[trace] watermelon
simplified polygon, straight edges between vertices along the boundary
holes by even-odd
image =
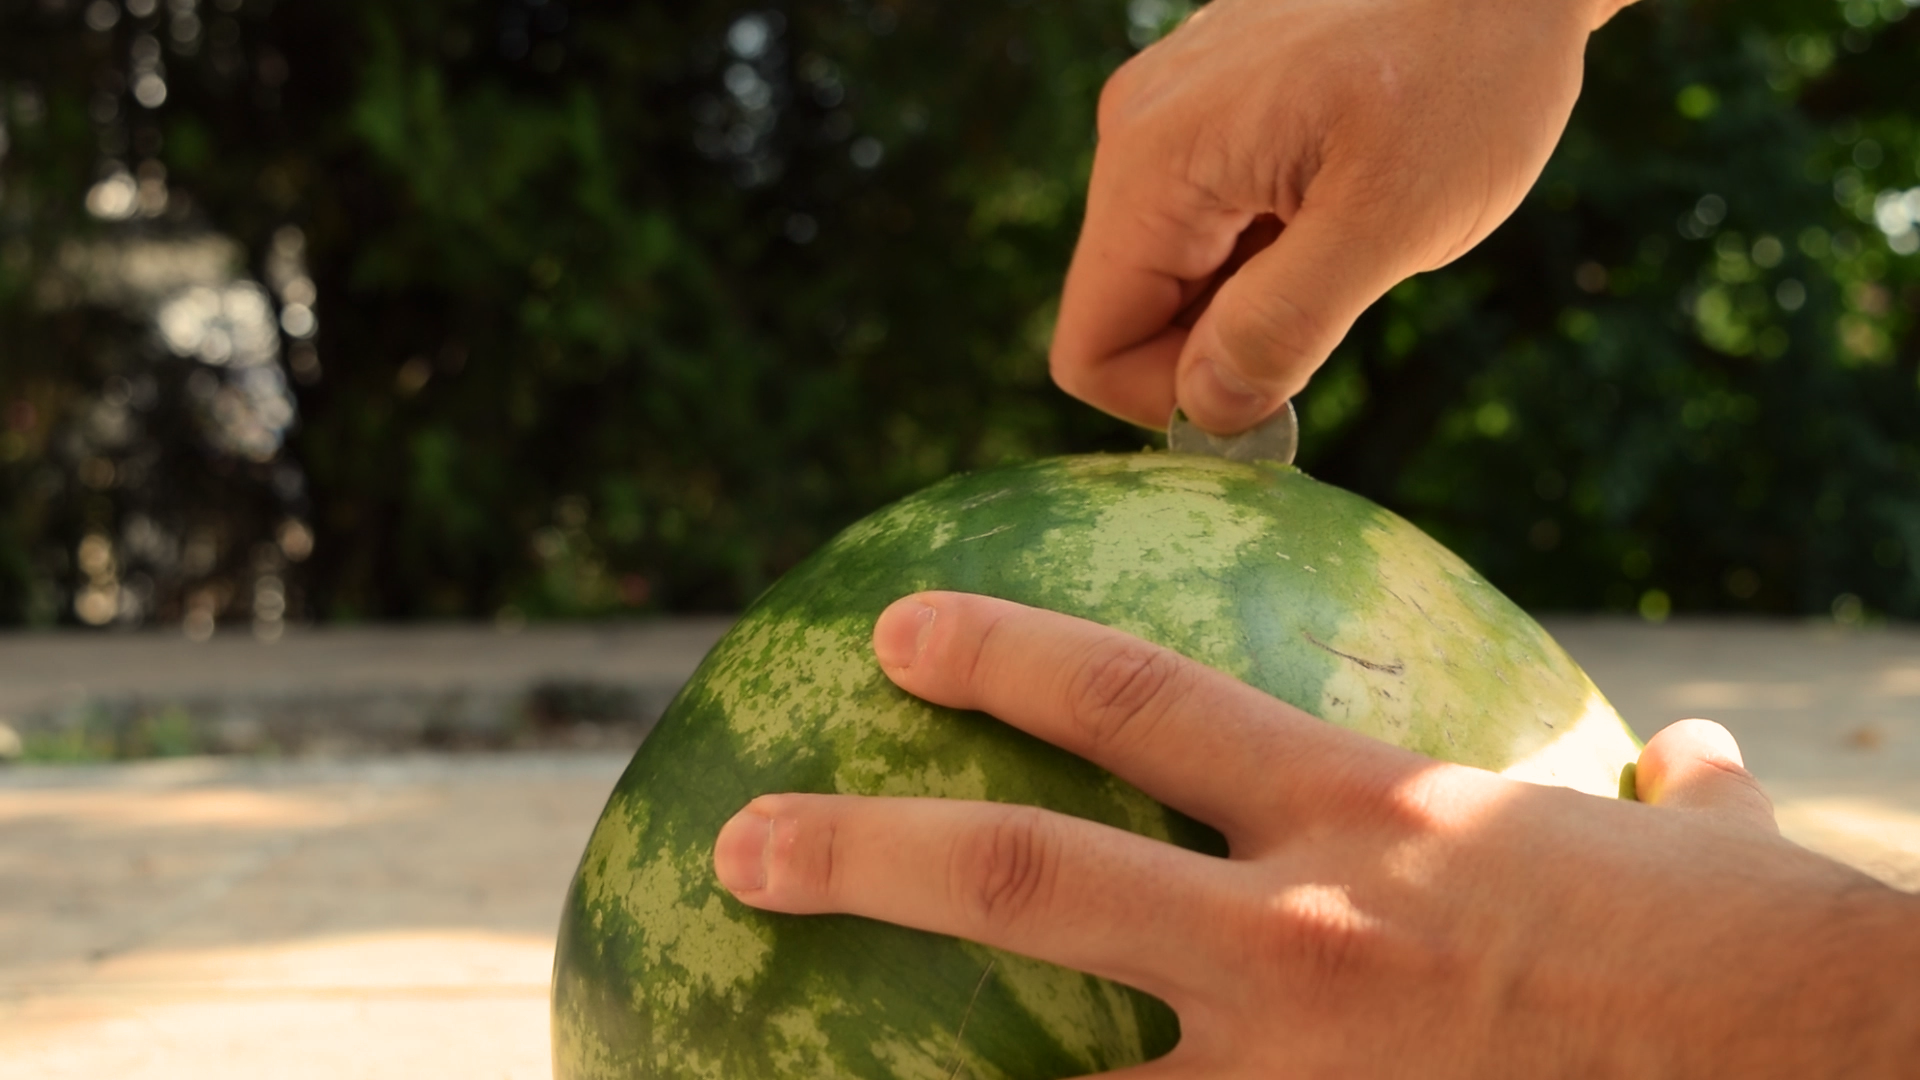
[[[710,653],[621,777],[591,837],[565,905],[552,987],[554,1055],[557,1080],[819,1080],[1043,1080],[1115,1069],[1164,1054],[1178,1039],[1178,1021],[1161,1002],[1126,987],[983,946],[848,916],[788,916],[750,910],[718,885],[711,863],[719,828],[756,794],[791,791],[983,799],[1039,805],[1221,855],[1222,839],[1092,765],[985,716],[934,707],[902,692],[883,676],[869,645],[874,618],[896,597],[926,588],[977,592],[1093,619],[1183,653],[1332,722],[1441,759],[1614,797],[1638,743],[1586,676],[1540,627],[1455,556],[1400,517],[1286,466],[1153,453],[1070,457],[954,477],[856,523],[765,593]]]

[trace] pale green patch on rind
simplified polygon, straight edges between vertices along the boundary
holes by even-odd
[[[1060,1034],[1063,1046],[1077,1056],[1090,1061],[1101,1060],[1114,1047],[1139,1047],[1143,1038],[1122,991],[1114,984],[1052,965],[1009,954],[999,954],[995,974],[1003,980],[1019,1004],[1051,1030]]]
[[[583,997],[579,974],[567,971],[557,971],[554,980],[555,1007],[552,1022],[552,1049],[556,1073],[577,1080],[618,1080],[631,1074],[602,1034],[600,1026],[578,1006]]]
[[[804,731],[809,737],[843,724],[856,724],[863,730],[897,735],[907,722],[895,715],[905,710],[880,705],[858,710],[843,707],[872,686],[878,671],[867,644],[870,625],[840,621],[822,626],[791,619],[765,618],[743,621],[738,631],[717,647],[702,684],[730,718],[731,727],[744,753],[762,764],[808,750],[796,736]]]
[[[616,882],[623,883],[635,864],[640,852],[640,836],[645,830],[649,810],[645,803],[615,798],[609,805],[596,826],[583,859],[583,865],[591,867],[593,872],[581,878],[584,897],[589,908],[598,912],[627,903],[625,888],[614,886]]]
[[[1203,655],[1233,655],[1238,621],[1231,617],[1232,591],[1219,589],[1164,589],[1169,564],[1185,574],[1224,579],[1242,564],[1244,550],[1261,539],[1271,524],[1258,513],[1228,502],[1221,477],[1198,471],[1135,468],[1143,483],[1097,502],[1091,527],[1081,523],[1045,530],[1041,544],[1024,555],[1025,572],[1040,583],[1056,578],[1064,606],[1104,612],[1107,625],[1150,638],[1157,626],[1171,623],[1193,628],[1201,637],[1186,644]],[[1161,593],[1149,608],[1138,603],[1141,590]],[[1056,568],[1063,564],[1075,566],[1074,574],[1060,579]]]
[[[745,989],[761,976],[772,947],[764,928],[739,921],[723,910],[704,852],[648,844],[651,810],[645,802],[616,796],[597,825],[585,855],[576,889],[588,925],[606,935],[617,925],[626,933],[602,939],[622,942],[632,954],[613,959],[645,966],[651,978],[627,987],[633,1011],[667,1022],[700,997],[739,1003]],[[577,1056],[584,1068],[600,1069],[585,1075],[624,1075],[613,1064],[617,1059],[610,1045],[589,1031],[577,1006],[569,1015],[566,1048],[556,1043],[556,1052]],[[574,977],[559,969],[555,978]]]
[[[1565,787],[1604,797],[1634,798],[1630,771],[1639,749],[1632,735],[1597,688],[1591,687],[1585,708],[1562,735],[1531,748],[1514,747],[1514,762],[1500,771],[1507,778],[1547,785]]]
[[[975,757],[955,757],[975,750],[963,741],[946,748],[951,729],[947,712],[893,689],[870,654],[870,622],[841,619],[815,625],[775,607],[746,617],[713,651],[698,677],[699,686],[725,714],[744,761],[755,766],[789,769],[803,760],[830,762],[833,793],[911,796],[1016,801],[1026,793],[997,790],[992,778],[1006,770]],[[1103,794],[1123,815],[1122,826],[1161,840],[1168,837],[1166,812],[1123,783],[1102,774]],[[901,754],[901,746],[925,747],[923,753]]]
[[[959,1080],[960,1076],[982,1080],[1003,1080],[1005,1074],[995,1069],[981,1067],[978,1063],[963,1060],[955,1062],[952,1046],[932,1037],[911,1041],[897,1037],[886,1037],[876,1040],[874,1054],[888,1068],[887,1080]]]
[[[670,1014],[685,1008],[697,994],[736,1000],[744,988],[763,973],[772,945],[764,930],[730,916],[710,887],[711,868],[702,852],[689,853],[667,849],[640,865],[628,880],[621,901],[629,918],[642,934],[640,957],[650,970],[682,973],[679,978],[657,978],[638,990],[646,997],[643,1007]],[[689,903],[690,896],[704,895],[704,903]]]
[[[896,756],[873,756],[847,758],[834,773],[835,790],[898,797],[925,797],[962,800],[987,801],[990,795],[989,777],[981,762],[969,760],[955,767],[947,767],[935,762],[903,765]]]
[[[1454,555],[1399,516],[1380,510],[1360,536],[1374,554],[1373,598],[1357,598],[1331,638],[1312,642],[1343,661],[1322,687],[1319,716],[1343,726],[1440,758],[1506,771],[1525,765],[1527,776],[1601,795],[1616,792],[1623,746],[1630,761],[1631,737],[1586,677],[1549,636]]]
[[[790,1008],[779,1011],[766,1020],[766,1026],[773,1036],[771,1060],[782,1076],[826,1076],[832,1060],[832,1047],[828,1036],[819,1023],[819,1010],[810,1004],[807,1008]]]
[[[705,1046],[683,1044],[665,1047],[655,1056],[654,1067],[660,1075],[671,1075],[689,1080],[735,1080],[740,1074],[729,1070],[723,1054],[712,1052]]]

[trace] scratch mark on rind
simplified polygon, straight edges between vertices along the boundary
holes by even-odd
[[[948,1074],[948,1080],[957,1080],[962,1064],[962,1039],[966,1025],[981,993],[997,962],[997,957],[990,959],[975,987],[955,1033],[951,1067]]]
[[[1387,664],[1367,660],[1336,649],[1314,637],[1310,631],[1303,630],[1302,635],[1313,645],[1325,651],[1348,660],[1367,669],[1397,676],[1403,675],[1405,671],[1405,663],[1397,661]]]
[[[1006,531],[1015,527],[1012,523],[1001,525],[995,528],[979,534],[962,538],[956,543],[963,543],[988,537]]]
[[[966,500],[959,505],[961,510],[972,510],[1008,495],[1013,494],[1014,488],[1003,488],[980,494]]]

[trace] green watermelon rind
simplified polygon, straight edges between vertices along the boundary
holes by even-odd
[[[1178,1040],[1178,1023],[1162,1003],[1128,988],[981,946],[845,916],[787,917],[747,909],[716,884],[709,859],[717,829],[754,795],[776,791],[939,796],[1034,804],[1222,855],[1220,838],[1088,763],[989,718],[930,706],[893,687],[870,656],[872,620],[898,596],[933,588],[978,592],[1094,619],[1184,653],[1325,719],[1435,757],[1613,797],[1639,746],[1589,680],[1539,626],[1456,557],[1398,516],[1289,467],[1152,454],[1063,458],[951,478],[853,525],[760,597],[704,661],[617,784],[568,895],[555,959],[554,1049],[557,1080],[856,1078],[863,1080],[1037,1080],[1115,1069],[1163,1054]]]

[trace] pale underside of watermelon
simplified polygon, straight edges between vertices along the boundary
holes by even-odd
[[[1584,674],[1534,622],[1452,554],[1396,515],[1289,468],[1153,454],[1059,459],[950,479],[854,525],[766,593],[709,656],[622,777],[593,835],[566,905],[554,974],[554,1039],[558,1080],[657,1077],[750,1080],[850,1077],[896,1080],[1040,1080],[1112,1069],[1163,1054],[1178,1038],[1177,1022],[1162,1004],[1127,988],[988,948],[849,917],[784,917],[749,910],[718,887],[709,860],[718,828],[756,794],[783,791],[932,796],[1035,804],[1223,855],[1219,838],[1087,763],[985,717],[933,707],[894,688],[875,664],[868,644],[874,617],[896,597],[930,587],[978,592],[1087,617],[1180,651],[1329,721],[1441,759],[1611,797],[1638,747]]]

